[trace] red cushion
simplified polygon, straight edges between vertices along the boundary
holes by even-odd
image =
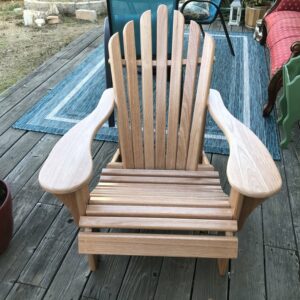
[[[281,1],[277,8],[276,7],[276,11],[295,11],[300,12],[300,1],[298,0],[281,0]]]
[[[287,63],[291,55],[291,52],[290,47],[294,41],[293,37],[288,39],[282,40],[277,43],[271,48],[269,49],[270,51],[270,59],[271,71],[270,69],[271,76],[275,74],[279,69],[281,69],[284,64]]]
[[[270,51],[271,69],[271,75],[273,75],[283,64],[287,62],[291,54],[290,47],[295,41],[300,41],[300,12],[284,11],[280,12],[276,12],[272,13],[265,18],[268,33],[267,38],[267,45]]]

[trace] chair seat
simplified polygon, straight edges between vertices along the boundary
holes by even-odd
[[[221,257],[235,258],[237,254],[237,238],[232,235],[237,231],[237,221],[232,219],[232,213],[228,197],[221,189],[219,175],[210,165],[199,166],[199,171],[127,169],[103,169],[99,183],[91,193],[85,216],[80,218],[79,226],[86,231],[79,234],[79,252],[89,254],[124,254],[124,250],[128,255],[154,255],[208,257],[216,258]],[[118,233],[91,232],[102,228],[115,229],[123,229]],[[182,245],[175,250],[170,246],[178,239],[182,241]],[[189,231],[209,232],[209,235],[194,235]],[[161,239],[169,240],[168,244],[162,246]],[[132,229],[137,230],[143,230],[143,233],[132,233]],[[172,230],[172,234],[160,232]],[[160,251],[155,250],[159,243]],[[145,230],[151,230],[151,233],[145,233]],[[145,242],[147,250],[143,249]]]

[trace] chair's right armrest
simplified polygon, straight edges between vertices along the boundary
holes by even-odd
[[[228,180],[231,186],[242,195],[252,198],[266,198],[272,196],[280,190],[282,183],[281,177],[270,153],[259,139],[251,130],[238,120],[231,115],[224,105],[221,96],[219,92],[211,89],[209,95],[208,108],[211,115],[214,120],[225,135],[229,144],[230,152],[227,168],[227,174]]]
[[[91,151],[91,146],[94,135],[111,114],[114,107],[114,94],[112,88],[104,91],[98,105],[93,112],[68,131],[58,142],[54,147],[43,165],[39,175],[39,182],[43,189],[53,194],[60,195],[68,194],[79,190],[82,186],[87,185],[92,175],[93,165]]]

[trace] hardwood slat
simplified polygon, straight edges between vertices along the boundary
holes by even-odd
[[[180,235],[156,234],[147,234],[103,233],[90,233],[80,232],[78,235],[79,253],[84,254],[102,254],[154,256],[187,257],[225,258],[236,258],[238,241],[236,237]]]
[[[144,194],[151,192],[154,194],[158,192],[158,193],[165,192],[169,192],[171,193],[176,192],[175,197],[178,193],[182,193],[186,196],[193,194],[197,196],[199,192],[205,192],[210,194],[213,193],[218,192],[227,197],[222,190],[221,186],[217,185],[189,185],[189,193],[186,192],[186,185],[182,184],[167,184],[161,183],[150,184],[150,183],[146,185],[142,183],[129,183],[103,182],[99,182],[95,189],[101,189],[101,190],[105,189],[110,192],[112,191],[115,195],[115,190],[118,195],[122,189],[132,192],[131,193],[139,191],[143,191]],[[117,191],[117,187],[121,189],[120,191]]]
[[[182,61],[182,65],[187,65],[189,63],[188,60],[189,59],[183,58]],[[137,58],[136,63],[137,66],[141,66],[142,64],[142,62],[139,58],[138,60]],[[152,60],[152,66],[156,66],[158,65],[158,61],[156,60]],[[171,66],[172,62],[172,60],[167,60],[167,66]],[[199,57],[197,61],[197,64],[201,64],[201,57]],[[122,59],[122,64],[125,65],[126,65],[126,60],[124,59]],[[110,59],[109,62],[110,64]]]
[[[134,164],[135,168],[144,168],[144,158],[142,136],[141,130],[140,111],[140,103],[138,85],[137,71],[136,56],[135,35],[134,30],[134,22],[132,21],[125,25],[123,32],[124,48],[126,64],[127,74],[128,96],[129,100],[130,114],[132,136],[133,150],[133,154]]]
[[[175,169],[176,164],[177,142],[177,136],[179,116],[180,103],[181,91],[182,60],[183,43],[184,31],[184,18],[182,14],[178,11],[174,11],[173,21],[172,50],[172,57],[171,74],[170,81],[169,102],[168,125],[167,145],[166,158],[166,169]]]
[[[178,144],[177,148],[176,169],[185,169],[186,165],[190,132],[192,117],[192,113],[194,97],[195,93],[196,75],[198,58],[199,54],[200,32],[199,26],[196,22],[192,21],[190,24],[189,41],[188,46],[187,61],[183,91],[182,104],[181,110],[180,127],[178,133]]]
[[[200,162],[202,161],[201,157],[202,155],[204,135],[207,108],[208,96],[210,87],[212,72],[213,62],[215,47],[215,43],[212,37],[208,33],[205,36],[203,48],[202,61],[197,88],[192,124],[190,135],[188,153],[186,169],[191,170],[195,170],[200,156]]]
[[[232,220],[223,220],[201,219],[188,219],[166,218],[152,218],[134,217],[136,218],[128,217],[110,217],[104,216],[98,217],[86,216],[82,216],[80,219],[79,227],[84,228],[108,228],[131,229],[138,229],[161,230],[191,230],[214,231],[237,231],[237,222]]]
[[[131,130],[130,130],[128,121],[128,114],[124,84],[123,71],[121,60],[121,56],[120,47],[119,36],[116,32],[111,38],[109,42],[109,53],[111,60],[111,71],[113,83],[116,104],[118,109],[118,129],[119,133],[120,149],[122,156],[123,163],[126,168],[134,168]]]
[[[167,61],[168,39],[168,11],[166,6],[159,6],[157,14],[157,49],[156,53],[157,57],[156,78],[156,132],[155,155],[155,167],[161,169],[165,168],[165,154],[165,141],[166,119],[166,106],[167,84]]]
[[[100,182],[117,182],[132,183],[130,182],[137,183],[142,183],[149,184],[147,183],[170,184],[176,184],[197,185],[219,185],[221,181],[217,178],[188,178],[190,177],[180,178],[175,177],[171,178],[167,177],[163,177],[131,176],[111,176],[101,175]]]
[[[232,213],[230,208],[202,208],[178,207],[174,206],[170,207],[158,206],[141,206],[119,205],[88,205],[86,211],[86,216],[113,216],[136,217],[143,217],[176,218],[183,218],[187,219],[191,218],[200,219],[232,219]]]
[[[143,13],[140,19],[140,32],[141,48],[142,70],[142,84],[143,108],[144,130],[144,148],[145,168],[153,169],[155,165],[154,158],[154,143],[153,110],[153,85],[152,62],[152,33],[151,14],[150,10]]]
[[[106,169],[102,169],[102,171],[101,175],[114,175],[121,176],[119,175],[134,176],[143,176],[164,177],[171,177],[169,178],[177,177],[181,177],[202,178],[218,178],[219,176],[218,172],[216,171],[205,170],[203,171],[196,171],[174,170],[163,170],[129,169],[114,169],[104,168]]]
[[[214,200],[206,199],[200,199],[202,200],[194,199],[176,199],[172,198],[168,199],[152,198],[144,199],[140,197],[138,198],[123,198],[107,197],[103,197],[91,196],[89,203],[97,205],[101,204],[126,205],[132,205],[167,206],[174,207],[172,206],[193,207],[215,207],[226,208],[230,207],[229,203],[223,199]]]

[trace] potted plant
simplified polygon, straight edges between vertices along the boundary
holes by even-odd
[[[12,199],[10,191],[8,187],[5,183],[4,181],[0,180],[0,255],[6,250],[12,237],[13,231],[13,226],[12,205]]]
[[[271,1],[269,0],[243,0],[243,3],[245,7],[245,26],[249,28],[255,28],[257,20],[261,19],[264,15],[271,5]]]

